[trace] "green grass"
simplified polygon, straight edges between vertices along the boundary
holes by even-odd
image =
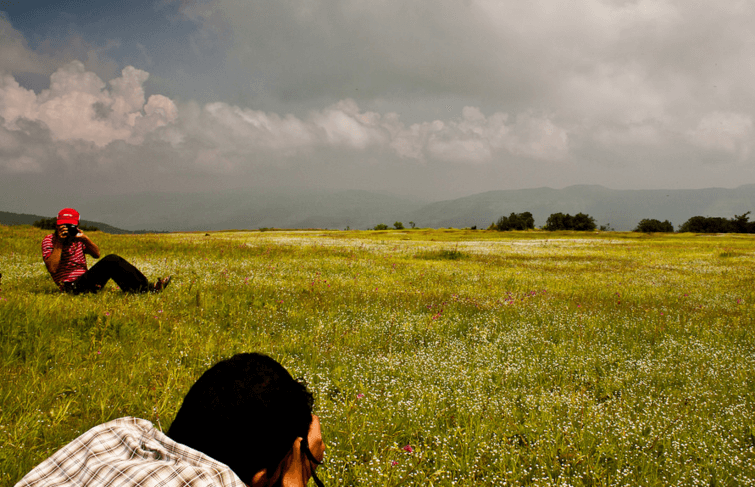
[[[95,424],[126,415],[145,418],[166,430],[192,381],[217,360],[240,351],[261,351],[279,360],[314,391],[328,450],[319,474],[327,485],[744,485],[755,483],[755,239],[748,236],[649,235],[632,233],[500,232],[461,230],[233,232],[123,236],[92,233],[104,254],[116,253],[135,263],[151,279],[173,273],[174,282],[162,295],[123,295],[111,284],[98,295],[60,295],[41,262],[40,242],[45,232],[30,227],[0,227],[0,486],[10,486],[54,451]]]

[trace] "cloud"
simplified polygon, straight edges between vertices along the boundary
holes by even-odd
[[[57,39],[48,38],[41,41],[35,49],[31,48],[22,33],[15,29],[4,13],[0,11],[0,73],[6,73],[17,76],[40,75],[47,77],[61,67],[73,61],[78,61],[82,62],[87,71],[92,71],[101,77],[112,78],[118,74],[118,63],[108,56],[108,52],[121,46],[118,41],[110,39],[105,41],[100,45],[95,45],[86,41],[78,34],[74,32],[69,33],[65,38]]]
[[[463,107],[461,118],[448,120],[444,122],[439,120],[412,125],[407,129],[401,128],[393,138],[391,145],[397,153],[405,157],[421,160],[430,159],[472,163],[487,163],[504,154],[551,161],[561,161],[568,158],[568,130],[557,125],[547,116],[540,116],[529,113],[522,113],[516,116],[515,122],[508,123],[509,115],[499,111],[487,117],[476,107]]]
[[[751,151],[753,140],[753,121],[750,115],[728,112],[712,112],[702,118],[695,129],[688,132],[687,136],[691,143],[700,147],[707,149],[721,151],[736,155],[742,160],[746,159]]]
[[[166,96],[155,94],[145,101],[144,85],[150,74],[129,65],[121,71],[121,76],[106,82],[79,62],[73,60],[50,75],[49,88],[37,94],[23,87],[10,75],[0,77],[0,113],[3,129],[0,143],[6,152],[1,165],[12,171],[41,171],[57,157],[66,168],[75,162],[74,152],[85,151],[90,159],[113,144],[124,143],[137,147],[146,144],[162,144],[164,148],[191,160],[196,167],[227,172],[251,164],[274,165],[297,159],[297,164],[306,164],[306,158],[316,152],[320,154],[351,153],[367,159],[380,154],[386,158],[421,164],[438,161],[460,164],[488,164],[505,155],[546,160],[562,160],[568,156],[568,132],[550,117],[521,112],[510,122],[508,114],[500,112],[487,116],[477,107],[464,107],[462,117],[405,125],[398,114],[362,110],[354,100],[346,99],[300,117],[244,108],[222,102],[207,103],[203,106],[193,102],[178,105]],[[34,153],[22,150],[17,135],[22,132],[28,134],[33,126],[38,138],[49,138],[48,151]],[[95,166],[106,164],[112,157],[103,155]]]
[[[30,49],[26,40],[21,33],[14,29],[5,15],[0,11],[0,72],[21,73],[29,73],[49,75],[52,71],[53,59],[38,53]]]
[[[106,89],[106,84],[95,74],[86,70],[81,62],[73,61],[52,74],[50,78],[50,88],[37,95],[32,91],[21,87],[14,78],[6,74],[0,81],[0,115],[5,120],[5,129],[18,130],[17,121],[21,119],[43,123],[50,131],[54,141],[84,140],[103,148],[117,139],[138,145],[148,133],[177,119],[177,108],[172,101],[161,95],[152,95],[145,105],[143,85],[149,73],[131,67],[123,68],[121,77],[110,81],[110,90]]]
[[[548,118],[525,113],[517,116],[514,123],[507,123],[508,115],[499,112],[487,117],[477,107],[464,107],[462,119],[438,120],[405,126],[396,113],[381,114],[370,111],[361,111],[354,100],[343,100],[320,111],[314,111],[302,120],[290,114],[282,117],[277,114],[245,109],[219,102],[208,104],[201,110],[193,110],[191,115],[178,122],[183,131],[182,140],[188,138],[202,141],[204,147],[212,147],[224,154],[254,154],[260,150],[282,159],[317,150],[379,151],[389,156],[422,163],[432,160],[439,160],[456,163],[491,163],[497,155],[506,154],[546,160],[562,160],[568,156],[568,132]]]
[[[244,76],[242,87],[248,81],[264,83],[267,93],[283,101],[356,99],[360,104],[379,97],[478,97],[482,106],[519,112],[529,109],[558,111],[562,102],[574,109],[587,106],[601,111],[600,98],[625,99],[650,97],[648,110],[654,114],[655,97],[680,87],[691,92],[710,81],[719,80],[728,86],[746,83],[747,76],[737,73],[736,63],[753,70],[746,53],[736,47],[753,42],[750,26],[755,18],[755,6],[744,1],[712,5],[684,4],[672,0],[612,1],[601,0],[522,2],[483,0],[460,2],[455,0],[374,2],[358,0],[294,0],[286,2],[262,3],[233,0],[182,0],[181,15],[200,26],[195,42],[210,39],[217,43],[225,42],[226,68]],[[576,99],[563,89],[571,83],[592,86],[591,79],[604,83],[614,81],[615,96],[603,87],[596,93],[581,89]]]

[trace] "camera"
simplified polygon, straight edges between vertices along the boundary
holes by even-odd
[[[65,224],[65,225],[67,229],[67,236],[66,240],[68,241],[72,241],[78,234],[78,229],[77,225],[71,224]]]

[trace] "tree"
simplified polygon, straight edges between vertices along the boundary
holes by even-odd
[[[696,216],[692,217],[679,227],[679,232],[704,233],[755,233],[755,222],[748,222],[750,211],[740,215],[735,215],[734,218],[727,219],[720,217],[710,217]]]
[[[550,214],[543,229],[550,231],[565,230],[588,231],[594,231],[597,226],[594,218],[581,212],[573,216],[567,214],[559,213]]]
[[[748,222],[750,213],[749,211],[741,215],[735,215],[731,221],[732,223],[733,231],[737,233],[755,233],[755,222]]]
[[[55,230],[57,226],[57,220],[56,216],[51,218],[43,218],[34,222],[32,225],[35,227],[46,230]],[[98,231],[99,227],[79,224],[78,227],[81,230],[85,232],[94,231]]]
[[[415,222],[411,221],[409,223],[412,229],[414,229],[416,226]]]
[[[374,227],[374,230],[386,230],[389,228],[386,224],[380,223]]]
[[[41,229],[48,230],[55,230],[56,226],[57,218],[53,217],[54,218],[45,218],[38,220],[33,223],[33,226]]]
[[[393,226],[397,230],[403,230],[404,228],[403,223],[398,221],[396,221]]]
[[[571,215],[559,212],[550,215],[547,220],[546,225],[542,228],[545,230],[552,231],[567,230],[571,229],[572,225],[572,219]]]
[[[656,219],[642,219],[637,226],[633,231],[635,232],[654,233],[667,233],[674,232],[674,228],[672,223],[668,220],[662,222]]]
[[[503,216],[493,225],[490,226],[495,229],[501,231],[534,229],[534,218],[530,212],[516,213],[512,212],[509,217]]]
[[[588,215],[580,212],[572,218],[572,230],[583,231],[594,231],[596,228],[596,223],[595,219]]]
[[[491,226],[495,229],[499,231],[506,231],[511,230],[511,224],[508,217],[504,216],[502,216]]]

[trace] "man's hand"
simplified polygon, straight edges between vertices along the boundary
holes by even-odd
[[[100,251],[97,245],[87,236],[79,229],[77,234],[74,239],[83,243],[85,247],[84,252],[92,256],[96,259],[100,257]]]
[[[309,459],[301,448],[302,438],[297,438],[294,443],[292,451],[284,460],[284,469],[282,479],[282,483],[283,487],[305,487],[317,466]],[[318,416],[314,415],[308,434],[307,441],[311,453],[318,462],[322,462],[326,446],[322,438],[320,422]]]
[[[77,234],[69,240],[68,228],[65,224],[56,226],[55,238],[53,238],[53,254],[44,262],[48,265],[48,269],[53,268],[50,272],[54,273],[59,263],[62,247],[76,241],[81,241],[84,245],[84,252],[92,256],[96,259],[100,257],[100,251],[97,245],[83,232],[77,227]]]
[[[55,235],[56,239],[54,240],[57,240],[61,242],[65,241],[68,237],[68,227],[65,225],[57,225]]]

